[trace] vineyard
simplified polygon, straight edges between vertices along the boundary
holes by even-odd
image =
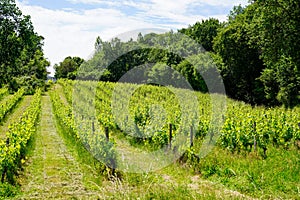
[[[216,94],[209,95],[178,88],[122,83],[59,80],[47,93],[37,90],[22,113],[17,119],[11,120],[10,116],[19,109],[18,105],[24,101],[24,88],[10,95],[5,87],[0,90],[0,122],[7,127],[7,133],[1,133],[0,149],[1,195],[5,197],[16,195],[21,198],[23,193],[29,196],[33,194],[38,198],[67,198],[76,197],[75,189],[51,193],[51,189],[44,191],[43,196],[38,196],[40,192],[32,193],[38,185],[31,184],[24,189],[22,183],[26,184],[26,172],[33,167],[38,167],[31,173],[38,173],[40,166],[35,163],[50,161],[42,165],[51,167],[51,173],[58,173],[64,181],[64,173],[52,169],[56,164],[45,154],[47,150],[45,142],[54,135],[47,135],[49,130],[43,131],[43,120],[46,112],[48,123],[52,122],[52,131],[62,143],[58,148],[66,145],[63,155],[58,157],[56,162],[67,168],[74,165],[84,167],[79,169],[71,168],[86,178],[80,178],[80,198],[95,196],[99,198],[136,198],[142,195],[144,199],[153,198],[178,198],[178,194],[187,195],[182,198],[223,198],[228,199],[253,198],[265,195],[265,198],[293,198],[299,195],[300,179],[299,175],[300,123],[300,108],[288,109],[281,107],[272,108],[254,107],[244,103],[231,100]],[[121,191],[114,194],[106,187],[118,187]],[[203,193],[204,184],[219,192],[207,191]],[[62,183],[56,188],[63,188],[71,183]],[[84,173],[80,169],[94,174],[92,178]],[[270,173],[269,167],[273,168],[277,175]],[[34,158],[39,151],[42,158]],[[199,181],[199,177],[208,181],[204,183]],[[161,186],[166,183],[165,190],[161,190]],[[39,137],[44,142],[38,145]],[[57,141],[52,146],[54,152]],[[38,148],[45,148],[42,153]],[[212,182],[222,185],[217,187]],[[224,187],[230,189],[226,193]],[[181,181],[187,177],[187,182]],[[286,169],[287,161],[290,165]],[[14,185],[21,185],[14,189]],[[47,106],[48,110],[42,111]]]
[[[190,97],[187,91],[177,89],[173,89],[174,93],[167,88],[147,85],[142,87],[132,84],[121,84],[121,86],[114,83],[104,82],[84,82],[60,81],[69,104],[73,102],[74,109],[79,108],[84,109],[74,113],[80,114],[79,118],[84,117],[94,120],[95,123],[99,123],[99,127],[103,129],[107,128],[112,132],[121,132],[128,135],[128,139],[135,143],[141,143],[151,149],[159,148],[168,145],[170,125],[172,126],[172,138],[183,132],[186,135],[190,133],[190,127],[195,130],[195,144],[200,143],[208,134],[212,135],[210,140],[214,140],[213,135],[219,136],[216,142],[218,146],[231,152],[248,152],[259,151],[262,157],[267,157],[267,151],[270,146],[288,149],[293,147],[300,148],[300,112],[299,108],[292,109],[276,108],[252,107],[244,103],[226,99],[227,104],[226,112],[212,110],[211,100],[209,95],[197,93],[196,99],[188,99],[184,107],[179,102],[186,97]],[[213,115],[212,111],[222,114],[221,118],[223,123],[219,130],[220,134],[215,133],[212,129],[211,120]],[[72,94],[74,88],[75,95]],[[94,109],[96,113],[92,114]],[[200,101],[200,105],[196,104]],[[86,105],[88,102],[90,106]],[[198,150],[193,148],[194,151]],[[71,107],[69,111],[71,113]]]
[[[137,199],[141,200],[158,199],[223,199],[227,200],[238,199],[300,199],[300,56],[299,52],[300,42],[299,0],[281,1],[268,0],[246,1],[164,1],[122,1],[70,0],[60,1],[0,0],[0,200],[55,199]]]

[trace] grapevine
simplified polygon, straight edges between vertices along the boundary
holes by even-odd
[[[72,88],[76,83],[81,87],[74,87],[76,93],[80,94],[80,101],[83,106],[95,104],[97,119],[101,127],[107,127],[113,132],[118,132],[122,131],[136,142],[159,148],[168,144],[168,125],[172,123],[173,129],[173,136],[187,129],[181,122],[183,115],[176,96],[166,88],[148,85],[143,86],[125,83],[117,83],[120,90],[114,91],[116,83],[105,82],[77,81],[61,81],[68,100],[72,98]],[[198,143],[208,134],[210,134],[212,141],[217,131],[221,133],[217,143],[219,146],[232,152],[245,152],[260,151],[265,158],[267,150],[270,145],[277,147],[281,146],[288,149],[295,145],[300,148],[300,126],[299,128],[300,111],[298,107],[291,109],[286,109],[283,107],[267,108],[258,106],[253,107],[244,103],[227,99],[227,110],[223,117],[224,122],[222,128],[218,130],[211,129],[212,107],[210,100],[210,95],[197,93],[199,104],[199,115],[196,121],[191,122],[198,126],[195,133]],[[186,124],[191,123],[189,120],[195,119],[194,107],[186,111],[190,114],[185,120]],[[128,91],[135,91],[130,97],[129,104],[126,100]],[[112,106],[117,106],[121,111],[117,113],[113,113]],[[92,112],[84,109],[79,112],[86,114]],[[129,106],[129,113],[123,112]],[[96,87],[96,91],[91,90]],[[79,104],[76,108],[80,108]]]
[[[6,180],[9,182],[14,182],[14,175],[16,172],[18,167],[24,162],[26,146],[31,137],[36,131],[36,126],[40,112],[41,108],[41,90],[39,89],[35,94],[32,101],[30,105],[23,114],[17,122],[10,125],[9,130],[6,134],[7,134],[7,141],[0,141],[0,172],[2,176],[2,183]]]
[[[25,92],[26,91],[22,88],[20,89],[12,96],[5,101],[0,103],[0,109],[1,107],[0,114],[0,122],[2,121],[5,116],[6,116],[8,112],[10,112],[23,96]]]

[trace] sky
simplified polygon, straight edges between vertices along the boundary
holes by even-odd
[[[51,63],[49,70],[53,76],[54,71],[52,66],[57,63],[62,62],[65,57],[70,56],[78,56],[87,60],[92,55],[97,35],[103,40],[108,40],[127,32],[142,29],[152,29],[169,31],[184,28],[197,22],[212,17],[225,21],[231,9],[236,5],[246,5],[248,0],[147,0],[149,1],[141,0],[117,0],[113,1],[103,0],[16,0],[17,5],[25,15],[30,15],[36,32],[44,37],[44,49],[45,56]]]

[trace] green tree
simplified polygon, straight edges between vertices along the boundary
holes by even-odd
[[[264,83],[264,88],[266,93],[266,97],[270,102],[275,103],[278,101],[289,107],[295,106],[300,103],[300,86],[299,82],[300,76],[300,53],[299,55],[300,47],[300,22],[299,18],[300,14],[300,5],[298,0],[279,0],[275,1],[271,0],[257,0],[252,2],[251,6],[255,8],[253,23],[251,25],[251,31],[252,35],[251,42],[257,45],[261,50],[261,57],[265,64],[266,68],[259,79]]]
[[[171,83],[177,87],[184,85],[181,81],[179,73],[180,73],[188,80],[193,88],[204,92],[208,92],[206,86],[197,69],[183,57],[195,54],[202,53],[202,50],[197,42],[192,43],[190,38],[183,34],[171,31],[163,34],[150,33],[145,35],[139,34],[137,41],[130,40],[125,43],[117,38],[107,42],[102,41],[99,36],[96,40],[95,47],[95,54],[92,59],[84,63],[83,71],[79,73],[81,79],[96,79],[104,81],[110,81],[114,82],[119,81],[122,76],[132,68],[146,64],[150,64],[148,66],[135,71],[137,75],[135,77],[133,81],[144,81],[148,78],[150,82],[157,83]],[[201,61],[202,65],[204,60],[204,54],[192,60],[196,61]],[[179,72],[172,71],[169,67],[171,67]],[[152,64],[159,63],[156,65],[150,65]]]
[[[34,33],[34,28],[30,19],[30,16],[26,16],[22,14],[22,13],[16,5],[14,0],[2,0],[0,3],[0,71],[1,75],[0,80],[0,87],[4,84],[8,84],[12,86],[13,78],[20,78],[25,76],[30,78],[37,79],[46,79],[47,72],[46,67],[50,64],[44,57],[42,50],[43,42],[43,37],[39,36],[35,31]],[[18,86],[14,84],[14,88],[18,88]]]
[[[213,40],[216,36],[218,32],[218,28],[219,29],[224,25],[218,19],[210,18],[207,20],[202,20],[201,22],[197,22],[192,26],[187,27],[189,28],[184,28],[178,31],[189,36],[195,40],[200,44],[201,44],[206,51],[212,51],[213,49]]]
[[[224,28],[220,30],[214,41],[214,50],[221,57],[224,64],[220,68],[221,74],[223,78],[227,94],[231,97],[236,99],[245,101],[252,104],[257,104],[264,103],[264,94],[262,89],[262,82],[258,78],[264,68],[263,62],[260,58],[260,49],[256,46],[250,44],[251,36],[248,30],[253,18],[251,7],[244,9],[239,6],[233,9],[228,17],[228,21]]]
[[[60,65],[56,64],[54,65],[55,73],[55,78],[59,79],[60,78],[65,78],[72,79],[72,80],[76,79],[78,70],[81,65],[84,61],[82,58],[78,57],[69,57],[71,56],[67,57],[59,64]]]

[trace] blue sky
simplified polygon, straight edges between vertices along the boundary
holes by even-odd
[[[24,14],[31,15],[35,30],[41,35],[45,37],[44,46],[45,55],[53,65],[60,62],[67,56],[79,56],[86,59],[92,54],[94,42],[97,36],[99,36],[106,41],[122,33],[139,29],[149,29],[154,28],[162,29],[167,31],[172,29],[175,30],[186,27],[204,19],[211,17],[217,18],[222,21],[226,20],[228,14],[234,5],[246,5],[248,0],[151,0],[147,1],[143,0],[139,1],[135,0],[118,0],[114,1],[102,0],[17,0],[17,4]]]
[[[127,15],[134,15],[143,10],[142,8],[140,9],[136,6],[129,5],[133,2],[144,2],[142,1],[127,1],[128,3],[123,3],[126,1],[115,1],[113,2],[109,1],[91,1],[69,0],[55,0],[49,1],[51,0],[28,0],[23,2],[25,2],[29,5],[41,6],[47,9],[57,10],[58,9],[70,9],[81,10],[99,8],[109,8],[113,7],[117,8]],[[190,4],[189,4],[188,8],[189,14],[205,14],[206,16],[211,15],[222,15],[231,9],[232,5],[227,4],[221,5],[212,5],[208,3],[204,2],[199,3],[195,2]],[[145,4],[150,1],[144,1]],[[118,2],[119,3],[114,3],[114,2]]]

